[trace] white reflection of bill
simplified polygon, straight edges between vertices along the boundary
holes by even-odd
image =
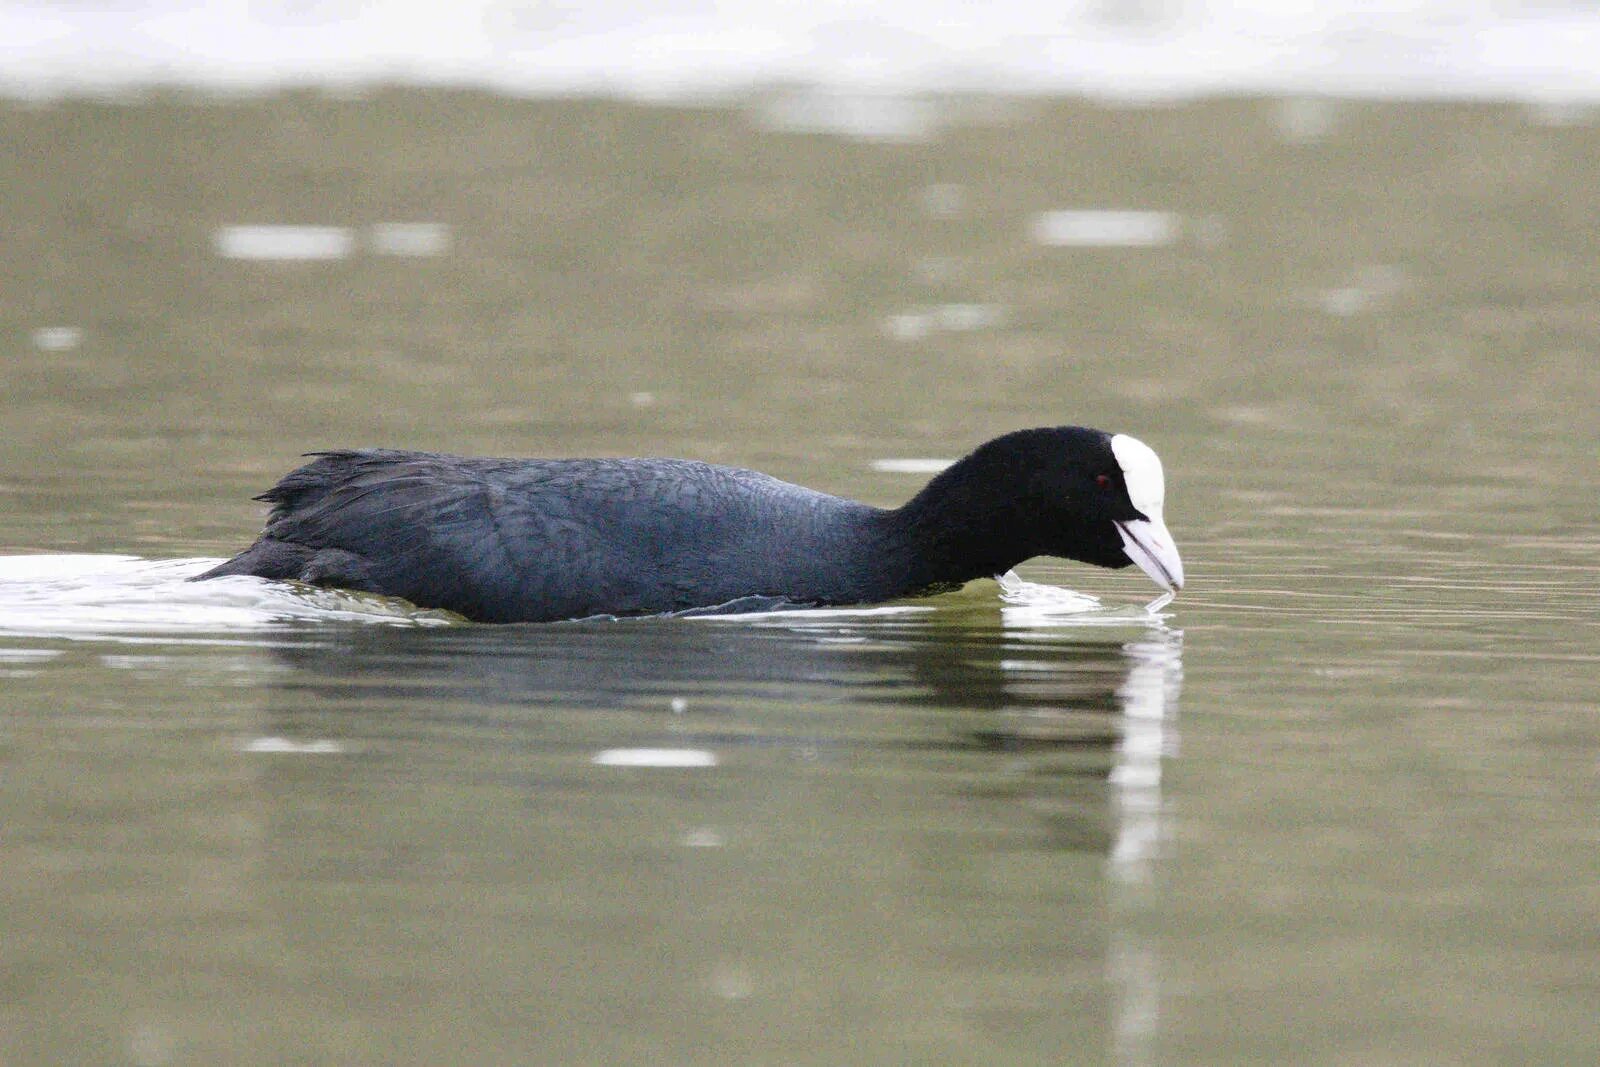
[[[1150,866],[1163,836],[1161,783],[1164,758],[1176,755],[1177,737],[1175,719],[1178,693],[1181,685],[1181,631],[1163,631],[1123,647],[1134,663],[1119,694],[1123,715],[1122,736],[1116,747],[1116,759],[1109,778],[1116,815],[1116,835],[1109,862],[1112,877],[1124,883],[1143,883],[1149,880]]]
[[[1182,675],[1182,632],[1161,630],[1123,647],[1133,663],[1120,693],[1124,725],[1109,780],[1115,831],[1109,859],[1111,942],[1107,958],[1107,977],[1113,993],[1115,1058],[1119,1064],[1152,1063],[1160,1009],[1160,960],[1148,922],[1154,868],[1167,832],[1162,788],[1163,762],[1177,754],[1176,714]]]
[[[1095,598],[1007,576],[1001,577],[1002,615],[1008,636],[1023,640],[1048,640],[1068,630],[1139,627],[1139,635],[1120,646],[1128,672],[1116,692],[1120,720],[1108,781],[1111,830],[1107,858],[1109,944],[1106,957],[1106,980],[1112,999],[1111,1037],[1117,1064],[1152,1063],[1160,1015],[1160,959],[1151,926],[1161,847],[1169,831],[1162,790],[1164,762],[1178,754],[1177,711],[1182,675],[1182,632],[1168,628],[1163,610],[1172,597],[1161,597],[1142,609],[1108,608]],[[1015,660],[1001,665],[1020,670],[1026,664]]]

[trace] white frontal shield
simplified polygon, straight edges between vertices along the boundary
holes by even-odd
[[[1134,507],[1146,516],[1145,520],[1118,521],[1116,526],[1128,557],[1159,585],[1172,593],[1181,590],[1184,580],[1183,566],[1174,541],[1163,520],[1164,474],[1160,460],[1154,451],[1138,439],[1118,433],[1111,438],[1112,450],[1122,470],[1130,499]]]

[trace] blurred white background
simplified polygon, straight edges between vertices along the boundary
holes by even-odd
[[[713,0],[590,0],[550,3],[462,0],[445,5],[351,0],[239,0],[102,4],[0,0],[0,92],[26,97],[164,83],[241,90],[286,84],[445,83],[537,94],[605,91],[648,97],[677,97],[791,80],[860,91],[907,91],[956,88],[1158,97],[1229,91],[1370,96],[1508,98],[1555,104],[1600,100],[1600,5],[1578,0],[1416,0],[1376,5],[1355,0],[1083,0],[1045,5],[1032,0],[977,4],[934,0],[717,3]]]

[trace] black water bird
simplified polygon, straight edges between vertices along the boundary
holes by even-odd
[[[883,509],[800,487],[754,471],[674,459],[499,459],[380,449],[320,452],[259,498],[272,505],[265,530],[247,550],[196,579],[249,575],[385,594],[486,622],[524,622],[672,612],[756,598],[792,605],[862,604],[946,590],[975,578],[995,576],[1034,556],[1051,555],[1111,568],[1137,565],[1170,592],[1183,586],[1182,562],[1163,520],[1164,477],[1156,452],[1135,438],[1078,426],[1020,430],[987,442],[940,473],[899,509]]]

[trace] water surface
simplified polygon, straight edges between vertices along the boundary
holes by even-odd
[[[1284,131],[1280,102],[1238,100],[1141,111],[1025,99],[967,108],[937,135],[878,142],[772,128],[743,107],[678,109],[395,91],[353,101],[301,94],[219,106],[181,99],[1,110],[0,495],[0,986],[6,1062],[1123,1062],[1586,1062],[1597,1052],[1600,752],[1596,492],[1600,131],[1495,106],[1342,105],[1308,139]],[[1099,609],[994,585],[874,610],[484,628],[367,597],[182,578],[250,541],[262,516],[250,499],[313,447],[379,445],[530,455],[670,455],[737,463],[882,505],[904,501],[939,460],[1016,426],[1067,422],[1135,433],[1162,453],[1190,586],[1155,618],[1143,576],[1036,561],[1025,580],[1100,596]],[[364,236],[338,259],[221,257],[214,235],[244,226],[430,227],[429,255],[378,254]],[[1035,220],[1061,211],[1158,213],[1171,239],[1136,247],[1039,244]]]

